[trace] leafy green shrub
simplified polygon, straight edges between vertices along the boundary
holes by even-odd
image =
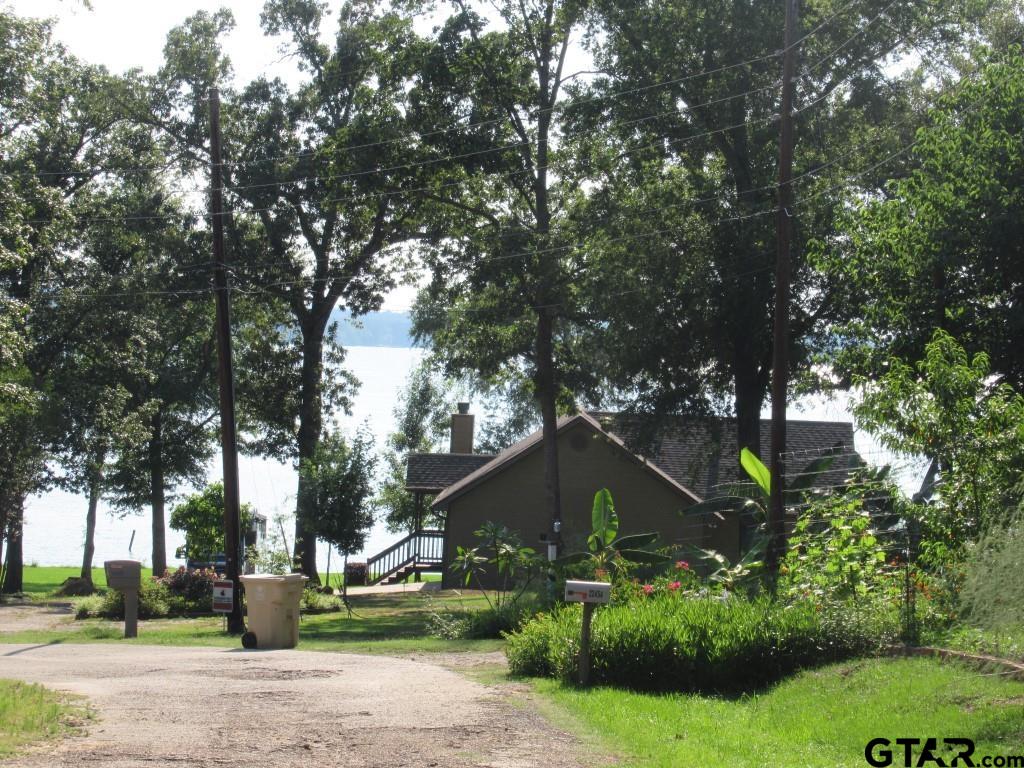
[[[169,522],[169,528],[185,533],[185,545],[176,551],[176,557],[180,558],[187,557],[191,559],[212,559],[215,553],[224,552],[224,491],[222,483],[216,482],[208,485],[200,492],[191,495],[183,502],[172,509]],[[242,504],[240,510],[242,531],[251,528],[254,512],[250,504]]]
[[[836,647],[841,647],[848,651],[847,655],[861,655],[873,653],[881,647],[900,643],[904,630],[902,603],[897,600],[877,596],[870,599],[844,601],[818,602],[815,606],[820,618],[823,635]]]
[[[286,549],[268,544],[260,547],[251,546],[246,551],[246,560],[248,564],[252,565],[257,573],[264,574],[284,575],[290,572],[292,567],[292,560]]]
[[[594,577],[601,581],[610,575],[612,584],[628,577],[629,571],[637,565],[644,564],[660,565],[669,561],[669,556],[645,550],[658,539],[658,534],[654,532],[618,537],[620,524],[611,493],[606,487],[596,492],[593,501],[591,515],[592,532],[587,539],[587,550],[564,555],[556,561],[556,566],[563,568],[586,563],[593,569]]]
[[[337,596],[332,593],[328,594],[320,592],[318,588],[310,586],[304,589],[300,604],[300,612],[310,614],[336,612],[342,610],[344,606],[342,600]]]
[[[662,591],[626,604],[605,607],[594,614],[591,647],[591,682],[652,691],[693,691],[731,693],[755,690],[797,670],[862,653],[887,640],[873,634],[878,627],[873,623],[852,621],[840,624],[810,601],[784,606],[764,599],[748,600],[741,597],[693,599]],[[582,612],[579,606],[566,606],[538,616],[509,637],[506,651],[513,674],[573,679],[576,673]]]
[[[213,582],[219,575],[212,569],[188,569],[180,566],[176,571],[170,571],[157,580],[167,588],[169,595],[170,612],[174,615],[181,615],[189,613],[206,613],[212,611],[212,596]]]
[[[480,609],[450,608],[432,611],[428,616],[428,629],[431,635],[445,639],[485,639],[500,638],[511,632],[519,630],[528,619],[534,615],[535,611],[529,601],[520,600],[514,605],[505,604],[499,609],[488,607]]]
[[[76,601],[75,606],[75,619],[85,619],[91,617],[99,616],[102,611],[105,599],[105,594],[101,593],[88,596]]]
[[[449,566],[451,572],[461,575],[466,586],[474,581],[495,616],[514,615],[521,610],[517,606],[525,597],[530,586],[543,569],[543,562],[532,548],[524,546],[518,534],[504,526],[487,521],[473,534],[482,544],[468,549],[457,545],[455,558]],[[487,586],[493,586],[493,591],[489,592]]]
[[[114,590],[109,590],[103,594],[92,596],[79,601],[76,611],[76,619],[99,617],[116,620],[124,620],[124,597],[122,593]],[[165,585],[154,579],[145,579],[140,583],[138,617],[142,619],[164,618],[170,614],[171,596]]]

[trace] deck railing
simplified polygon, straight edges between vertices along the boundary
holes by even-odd
[[[442,531],[434,530],[423,530],[407,536],[382,552],[368,559],[367,570],[370,585],[376,584],[410,566],[440,566],[443,561],[443,551],[444,535]]]

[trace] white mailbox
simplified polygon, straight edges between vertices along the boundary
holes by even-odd
[[[610,602],[612,584],[603,582],[579,581],[573,581],[567,580],[565,584],[565,594],[564,598],[566,602],[578,602],[585,603],[606,604]]]

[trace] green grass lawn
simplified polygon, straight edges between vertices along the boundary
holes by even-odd
[[[0,759],[11,756],[20,748],[32,743],[54,738],[68,729],[70,716],[83,714],[65,702],[60,695],[41,686],[8,680],[0,680]]]
[[[864,750],[869,739],[909,737],[972,738],[976,743],[975,763],[980,764],[981,755],[1024,755],[1024,684],[978,673],[965,666],[924,659],[873,659],[840,664],[799,674],[760,694],[731,699],[694,695],[653,695],[606,688],[582,690],[547,680],[534,681],[534,687],[560,710],[570,713],[587,733],[609,751],[622,757],[622,768],[674,768],[685,765],[706,768],[761,768],[765,766],[833,767],[866,765]]]
[[[79,577],[81,568],[72,566],[25,566],[23,570],[24,588],[25,594],[37,599],[51,596],[68,577]],[[93,583],[96,587],[106,587],[105,573],[102,567],[92,568]],[[343,575],[339,572],[330,573],[330,586],[340,589]],[[421,581],[426,582],[440,581],[441,573],[426,573],[421,575]],[[143,576],[148,577],[153,574],[150,568],[142,568]],[[413,583],[413,577],[409,576],[409,583]]]
[[[418,651],[431,652],[483,651],[498,650],[504,647],[504,640],[445,640],[428,636],[428,617],[434,608],[461,606],[473,609],[486,606],[484,597],[471,591],[462,596],[454,592],[443,592],[429,595],[419,592],[351,596],[353,615],[349,616],[346,611],[303,615],[300,621],[300,648],[311,650],[342,650],[353,652],[401,653]],[[0,635],[0,643],[106,642],[114,641],[145,644],[239,646],[239,639],[226,634],[221,616],[190,619],[158,619],[140,622],[139,638],[125,641],[121,622],[93,619],[69,622],[66,626],[54,631],[27,631]]]
[[[81,571],[80,567],[66,566],[25,566],[23,570],[24,593],[34,599],[41,599],[52,595],[68,577],[79,577]],[[92,569],[93,584],[98,587],[106,587],[105,572],[102,567]],[[152,573],[150,568],[142,568],[143,577],[150,577]]]

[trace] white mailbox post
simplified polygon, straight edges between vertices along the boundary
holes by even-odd
[[[583,611],[580,652],[578,663],[578,674],[580,684],[585,686],[589,683],[590,669],[590,635],[592,616],[596,605],[609,603],[611,595],[611,584],[603,582],[577,581],[567,580],[565,586],[565,593],[564,598],[566,602],[583,602]]]

